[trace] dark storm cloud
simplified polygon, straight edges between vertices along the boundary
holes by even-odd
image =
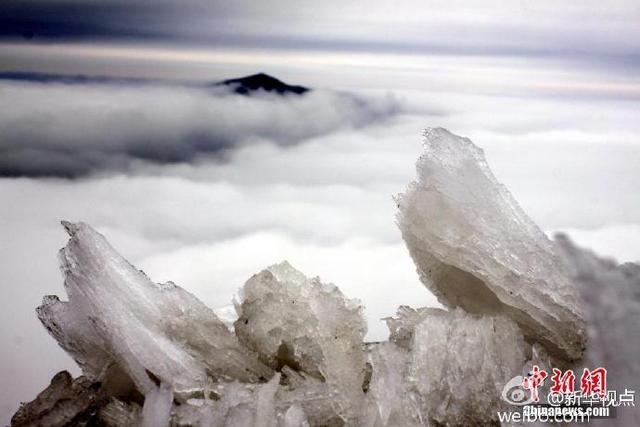
[[[150,2],[146,5],[140,3],[113,1],[100,2],[16,0],[6,0],[0,9],[0,37],[23,37],[27,39],[54,39],[58,38],[69,39],[121,38],[162,37],[161,32],[153,30],[153,25],[145,25],[145,23],[159,23],[169,18],[172,9],[160,3],[152,8]]]
[[[232,150],[252,144],[266,142],[282,146],[290,145],[340,129],[362,126],[388,117],[396,113],[397,105],[393,99],[365,98],[345,93],[314,91],[301,96],[281,96],[258,92],[252,96],[242,96],[231,93],[229,88],[216,86],[204,87],[100,83],[86,83],[81,84],[5,81],[0,83],[0,103],[12,106],[0,112],[0,176],[45,176],[76,177],[104,171],[127,171],[141,163],[190,163],[205,157],[224,161]]]
[[[223,24],[234,14],[238,14],[239,10],[223,1],[187,0],[176,2],[165,0],[150,1],[142,0],[5,0],[0,9],[0,39],[23,39],[37,41],[129,41],[172,41],[212,43],[219,38],[221,43],[243,43],[244,35],[227,32],[230,28]],[[245,13],[251,13],[251,7],[249,3]],[[221,32],[217,30],[224,26],[226,30]]]

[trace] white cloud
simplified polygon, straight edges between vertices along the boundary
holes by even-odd
[[[165,87],[156,85],[29,83],[27,82],[0,82],[0,102],[12,107],[0,111],[0,174],[35,176],[78,176],[107,170],[128,170],[136,160],[162,163],[173,162],[191,162],[203,155],[216,155],[220,160],[229,151],[264,139],[280,145],[292,145],[314,136],[330,133],[343,128],[358,128],[373,122],[387,119],[396,113],[397,103],[391,98],[366,98],[330,91],[313,91],[303,96],[282,96],[257,93],[252,97],[232,95],[224,88]]]

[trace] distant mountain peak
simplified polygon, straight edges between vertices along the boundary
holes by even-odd
[[[265,73],[259,73],[239,78],[229,79],[216,84],[217,85],[224,85],[233,89],[235,93],[243,95],[249,95],[253,92],[260,90],[263,90],[267,92],[274,92],[281,95],[292,94],[301,95],[311,90],[307,87],[296,85],[290,85],[280,80]]]

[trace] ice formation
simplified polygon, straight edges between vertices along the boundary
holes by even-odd
[[[524,212],[506,188],[497,182],[485,160],[483,151],[466,138],[459,137],[442,128],[425,131],[425,151],[417,163],[418,180],[410,184],[406,192],[397,198],[399,207],[398,223],[405,241],[423,282],[446,307],[460,307],[469,312],[481,314],[494,314],[503,313],[516,321],[529,339],[543,343],[558,357],[575,360],[581,357],[585,344],[585,332],[577,291],[556,252],[555,246]]]
[[[441,128],[426,131],[425,153],[418,162],[418,178],[399,199],[398,223],[423,283],[438,296],[447,309],[400,307],[394,317],[385,319],[391,333],[388,342],[364,343],[366,327],[359,301],[346,299],[335,285],[309,278],[285,262],[267,268],[247,280],[236,303],[237,321],[227,324],[195,297],[173,283],[157,284],[122,258],[100,234],[84,223],[62,223],[71,237],[59,255],[69,302],[47,295],[36,311],[44,326],[81,367],[83,375],[75,379],[65,372],[56,375],[49,386],[33,401],[22,405],[11,421],[13,425],[196,426],[257,426],[262,427],[359,426],[498,425],[496,410],[505,409],[504,387],[535,364],[576,363],[585,347],[585,328],[579,303],[580,293],[585,297],[590,338],[599,345],[588,349],[585,362],[626,368],[629,374],[639,374],[635,358],[638,330],[627,327],[616,333],[608,333],[624,315],[640,321],[637,299],[640,266],[619,266],[577,249],[561,237],[557,244],[548,240],[492,175],[479,148]],[[601,291],[611,281],[616,286],[613,293]],[[620,348],[620,354],[607,353],[603,348]],[[631,386],[620,376],[617,384]]]
[[[232,379],[255,381],[270,377],[274,372],[258,361],[257,357],[240,344],[237,339],[213,312],[192,295],[172,283],[154,284],[144,273],[136,269],[114,250],[104,237],[87,225],[62,222],[71,238],[67,246],[60,251],[59,257],[69,301],[62,302],[53,297],[44,297],[43,305],[37,308],[39,318],[60,344],[78,363],[87,377],[97,379],[103,371],[113,366],[120,368],[142,393],[156,389],[158,380],[169,384],[175,393],[188,395],[193,388],[204,388],[211,380]]]
[[[321,283],[318,278],[310,279],[284,262],[270,267],[249,279],[243,289],[243,300],[238,310],[239,317],[235,324],[235,331],[239,341],[260,355],[260,360],[275,370],[281,370],[285,366],[299,373],[320,381],[326,388],[326,393],[331,393],[337,414],[347,422],[355,423],[362,410],[364,395],[362,388],[365,364],[362,345],[366,327],[358,301],[347,301],[335,285]]]

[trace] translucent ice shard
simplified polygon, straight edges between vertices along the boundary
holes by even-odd
[[[421,426],[426,425],[426,419],[422,413],[419,396],[412,388],[408,379],[410,354],[407,350],[389,342],[384,342],[370,346],[367,356],[372,369],[372,376],[368,386],[367,395],[367,406],[363,421],[363,426]]]
[[[422,308],[414,309],[408,306],[400,306],[395,317],[383,318],[386,322],[390,332],[389,340],[401,347],[407,350],[411,350],[413,342],[415,327],[427,317],[432,310],[429,308]]]
[[[468,139],[457,136],[444,129],[438,128],[425,131],[425,149],[417,164],[417,178],[398,199],[399,210],[398,221],[402,234],[424,284],[448,307],[460,307],[471,313],[490,314],[503,313],[517,322],[528,339],[542,343],[558,358],[572,360],[580,358],[585,346],[585,330],[576,290],[556,252],[554,245],[523,211],[505,187],[497,182],[485,160],[483,152]]]
[[[158,285],[130,264],[111,247],[104,237],[84,223],[62,223],[72,238],[59,256],[65,279],[65,288],[69,296],[69,303],[62,302],[49,296],[38,310],[42,322],[65,349],[75,358],[90,377],[95,377],[107,365],[115,365],[131,379],[138,390],[144,394],[156,391],[160,382],[170,385],[178,397],[194,389],[201,389],[212,380],[237,379],[252,381],[264,380],[270,377],[273,371],[258,361],[256,356],[241,346],[235,337],[215,314],[192,295],[172,283]]]
[[[362,389],[365,363],[362,347],[366,327],[359,302],[346,299],[335,285],[321,283],[317,278],[309,279],[285,262],[270,267],[249,279],[243,289],[243,300],[239,308],[239,317],[235,324],[235,329],[240,341],[259,354],[262,361],[274,369],[280,370],[285,366],[325,382],[334,396],[334,403],[341,417],[352,422],[361,410],[364,398]]]
[[[98,380],[101,375],[113,362],[113,358],[109,353],[107,345],[94,325],[86,320],[83,313],[73,309],[69,302],[62,301],[56,296],[45,296],[41,305],[36,310],[38,317],[50,334],[56,339],[59,344],[76,362],[82,370],[85,376],[94,380]]]
[[[221,427],[279,427],[278,420],[283,417],[284,408],[277,405],[276,398],[280,380],[280,374],[276,373],[268,383],[250,384],[237,382],[223,383],[217,383],[212,388],[215,398],[211,399],[207,396],[195,399],[190,399],[182,405],[174,406],[174,417],[179,421],[178,425]]]
[[[512,378],[520,373],[526,358],[526,345],[518,326],[508,318],[500,316],[475,316],[458,309],[449,312],[438,309],[430,309],[425,319],[415,327],[408,377],[412,387],[420,397],[424,416],[440,425],[488,425],[497,422],[496,411],[501,408],[500,393],[504,385]]]
[[[467,313],[458,308],[451,311],[433,308],[412,309],[408,307],[400,307],[396,317],[387,319],[391,332],[392,341],[372,345],[368,354],[373,373],[367,394],[368,402],[365,426],[482,425],[496,425],[497,410],[507,408],[500,398],[503,387],[515,376],[520,375],[531,352],[531,346],[527,344],[517,324],[505,316],[480,316]]]
[[[171,412],[173,401],[173,391],[169,385],[165,383],[163,383],[155,389],[148,392],[145,397],[144,405],[142,411],[142,427],[166,427],[169,425]]]

